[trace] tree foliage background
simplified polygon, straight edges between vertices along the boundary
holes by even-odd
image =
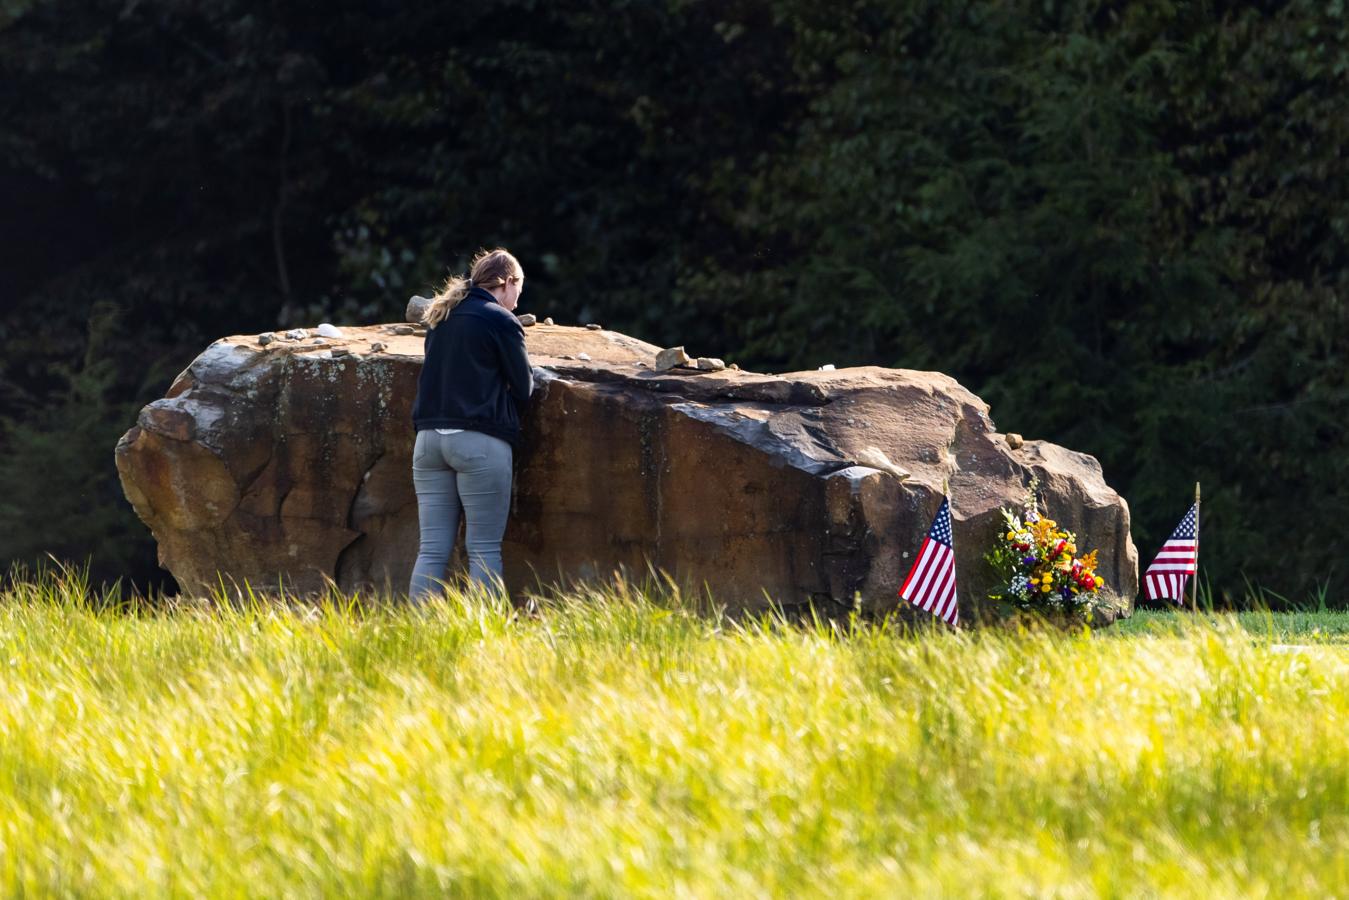
[[[0,0],[0,303],[0,559],[92,558],[96,575],[159,582],[151,540],[120,495],[111,450],[138,410],[215,337],[291,326],[397,320],[408,295],[429,289],[481,245],[511,246],[531,276],[524,307],[566,321],[590,321],[771,371],[852,363],[942,369],[988,400],[999,426],[1094,454],[1131,506],[1140,553],[1150,554],[1186,508],[1194,480],[1205,482],[1204,573],[1233,600],[1249,580],[1298,601],[1313,593],[1344,602],[1349,573],[1339,559],[1349,466],[1345,427],[1349,210],[1349,25],[1343,0],[1237,3],[878,0],[641,0],[411,4],[356,0],[311,4],[205,0]]]

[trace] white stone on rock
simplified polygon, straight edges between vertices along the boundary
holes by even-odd
[[[423,320],[426,311],[429,307],[432,301],[430,298],[423,297],[419,295],[414,295],[409,301],[405,311],[405,317],[406,321],[420,324]]]
[[[680,366],[688,366],[692,361],[685,351],[684,346],[679,346],[661,350],[656,357],[655,367],[657,371],[665,371]]]

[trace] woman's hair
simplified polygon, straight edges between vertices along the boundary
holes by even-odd
[[[424,324],[430,329],[444,320],[454,308],[474,286],[490,289],[507,283],[513,279],[523,279],[523,270],[514,256],[502,247],[489,250],[480,250],[472,260],[468,276],[456,275],[449,277],[443,286],[433,297],[423,317]]]

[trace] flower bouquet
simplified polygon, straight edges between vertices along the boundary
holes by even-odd
[[[1032,482],[1020,512],[1005,508],[1001,510],[1004,522],[994,547],[985,557],[997,574],[997,581],[989,593],[990,598],[1018,610],[1046,614],[1052,618],[1087,619],[1097,604],[1104,581],[1096,572],[1097,550],[1078,556],[1075,534],[1058,528],[1057,522],[1039,513],[1036,498],[1037,482]]]

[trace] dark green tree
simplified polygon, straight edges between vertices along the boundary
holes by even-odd
[[[229,0],[11,0],[0,5],[0,194],[12,200],[0,240],[17,262],[0,267],[0,399],[6,524],[44,511],[23,474],[61,443],[64,499],[101,472],[112,496],[111,447],[136,411],[215,336],[301,324],[397,319],[408,294],[427,291],[483,244],[510,245],[531,275],[524,307],[566,321],[597,320],[652,341],[774,369],[867,363],[945,369],[990,401],[1001,426],[1096,454],[1133,509],[1140,552],[1150,554],[1186,506],[1194,479],[1206,483],[1204,568],[1233,597],[1247,577],[1297,599],[1319,582],[1345,598],[1333,540],[1344,503],[1349,180],[1345,157],[1349,34],[1340,0],[1218,5],[1071,1],[951,4],[922,0],[540,3],[527,0],[396,8],[373,0],[337,0],[319,8]],[[27,559],[45,546],[77,559],[93,553],[98,576],[153,573],[146,537],[124,506],[105,520],[59,504],[45,510],[50,528],[0,552]],[[96,437],[60,443],[72,427]]]

